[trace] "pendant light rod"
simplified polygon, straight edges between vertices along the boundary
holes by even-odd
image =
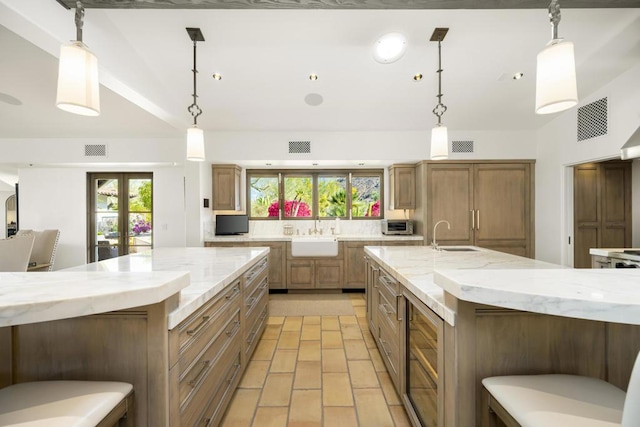
[[[77,1],[76,4],[75,18],[76,32],[76,40],[82,43],[83,39],[83,28],[85,11],[81,1]]]
[[[444,39],[449,29],[447,28],[436,28],[431,36],[430,41],[438,41],[438,68],[436,72],[438,73],[438,103],[432,111],[434,115],[436,115],[438,119],[438,125],[441,125],[441,119],[442,115],[446,112],[447,108],[442,102],[442,72],[443,70],[441,64],[441,43]]]
[[[558,27],[561,19],[561,15],[560,6],[557,0],[552,0],[548,8],[549,17],[552,28],[552,40],[558,39]]]
[[[202,114],[202,110],[197,104],[197,59],[197,41],[204,41],[204,38],[200,28],[186,28],[189,36],[193,42],[193,70],[192,68],[193,76],[193,103],[188,107],[188,111],[189,111],[193,118],[193,124],[197,126],[197,120],[198,116]]]

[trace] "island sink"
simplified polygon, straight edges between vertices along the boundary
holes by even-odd
[[[338,255],[338,241],[336,237],[308,236],[303,237],[296,237],[291,240],[291,254],[295,257],[334,257]]]
[[[439,249],[443,251],[452,251],[456,252],[461,251],[459,252],[472,251],[477,251],[477,249],[465,247],[440,247]]]

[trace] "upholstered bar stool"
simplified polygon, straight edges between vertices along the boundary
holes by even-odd
[[[120,382],[98,381],[41,381],[16,384],[0,389],[0,426],[49,427],[134,427],[133,406],[133,392],[131,384]]]
[[[566,427],[570,426],[591,427],[640,427],[640,357],[636,357],[627,392],[599,379],[572,375],[524,375],[491,377],[483,379],[483,402],[487,405],[483,409],[483,426],[505,425],[509,427]],[[497,423],[497,417],[503,424]]]

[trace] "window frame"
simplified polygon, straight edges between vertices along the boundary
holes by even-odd
[[[370,169],[358,169],[354,170],[348,169],[246,169],[246,210],[249,220],[269,221],[274,220],[279,220],[294,221],[315,219],[319,214],[318,181],[318,177],[345,177],[346,181],[346,211],[347,215],[338,217],[321,217],[324,219],[331,219],[338,218],[348,220],[379,220],[384,219],[384,169],[376,168]],[[311,176],[312,180],[312,206],[310,206],[313,215],[310,217],[284,217],[284,181],[287,176],[292,177]],[[380,181],[380,216],[374,217],[352,217],[352,177],[378,177]],[[278,193],[279,217],[255,217],[251,215],[251,179],[254,177],[278,177]]]

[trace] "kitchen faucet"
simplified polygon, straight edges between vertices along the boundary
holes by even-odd
[[[437,244],[436,239],[436,229],[439,224],[444,222],[445,223],[447,224],[447,227],[450,231],[450,223],[446,220],[439,220],[434,226],[433,235],[433,239],[431,243],[433,248],[436,250],[440,250]]]

